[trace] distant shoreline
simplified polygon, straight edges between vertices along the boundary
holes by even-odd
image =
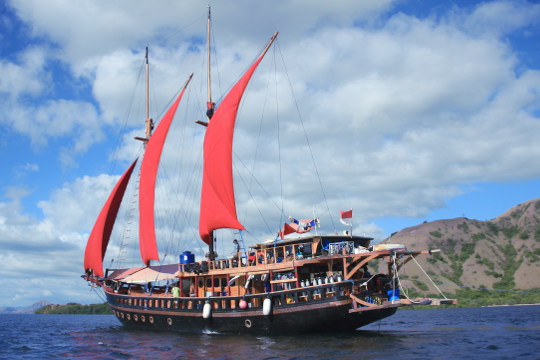
[[[50,304],[43,307],[36,311],[35,314],[69,314],[92,315],[108,315],[112,314],[111,308],[105,303],[97,304],[83,305],[75,303],[67,303],[69,304],[62,305]]]

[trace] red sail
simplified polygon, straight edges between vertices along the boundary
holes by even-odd
[[[89,237],[85,251],[84,264],[85,271],[92,270],[94,275],[102,277],[104,276],[102,263],[109,241],[117,214],[128,183],[134,168],[137,161],[136,159],[118,181],[106,202],[99,215]]]
[[[148,267],[150,264],[150,260],[159,260],[159,256],[156,243],[154,213],[155,184],[159,162],[165,140],[176,111],[189,81],[189,79],[174,103],[169,109],[160,122],[147,144],[141,167],[140,185],[139,194],[139,246],[142,260]]]
[[[237,219],[232,170],[232,145],[234,128],[238,107],[248,83],[267,50],[277,34],[271,40],[263,52],[225,97],[213,115],[207,127],[204,142],[204,162],[199,227],[199,233],[202,240],[210,245],[212,240],[211,235],[213,230],[223,228],[244,229],[243,225]]]

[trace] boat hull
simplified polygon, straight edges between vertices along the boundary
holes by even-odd
[[[300,305],[288,305],[273,309],[267,316],[261,308],[253,309],[215,310],[205,314],[202,308],[188,311],[177,311],[154,309],[131,308],[115,305],[115,300],[109,302],[115,315],[126,328],[132,329],[194,333],[222,333],[279,335],[321,332],[340,332],[351,331],[390,316],[396,312],[397,307],[386,307],[360,312],[350,312],[353,300],[347,299],[330,299],[326,301]]]

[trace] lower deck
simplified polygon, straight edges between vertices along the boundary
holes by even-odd
[[[399,305],[398,303],[393,304],[381,294],[365,293],[352,295],[355,287],[355,283],[350,281],[303,288],[253,295],[197,298],[193,297],[167,298],[133,297],[106,291],[108,301],[114,313],[123,324],[130,328],[194,332],[203,331],[263,334],[301,333],[316,331],[350,331],[393,314]],[[357,296],[362,297],[363,301],[370,301],[368,307],[353,300]],[[368,311],[359,312],[354,309],[364,308]]]

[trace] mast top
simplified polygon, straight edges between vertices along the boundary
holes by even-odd
[[[135,137],[136,140],[142,141],[146,144],[150,138],[152,134],[154,128],[154,124],[153,119],[150,118],[149,111],[149,50],[146,46],[145,53],[145,70],[146,74],[145,78],[146,88],[145,96],[146,100],[146,108],[145,131],[145,138],[139,137]]]
[[[211,8],[208,4],[208,9],[207,32],[207,113],[206,113],[209,120],[210,120],[214,112],[215,104],[212,100],[211,79]]]

